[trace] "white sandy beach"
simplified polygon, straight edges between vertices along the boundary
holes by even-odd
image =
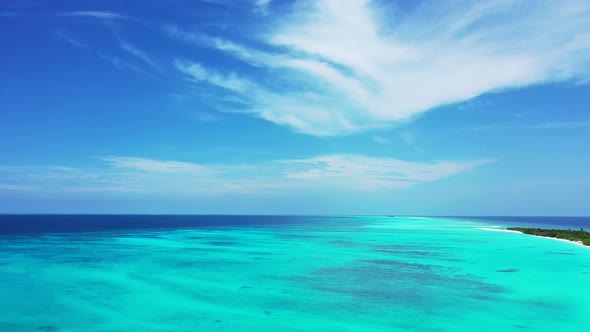
[[[489,231],[504,232],[516,233],[520,233],[523,234],[522,232],[510,230],[505,229],[501,228],[500,228],[482,227],[478,229]]]
[[[497,228],[486,227],[479,228],[479,229],[488,231],[505,232],[513,233],[517,233],[543,238],[555,240],[572,243],[583,246],[585,245],[580,241],[576,241],[570,240],[551,237],[532,235],[523,233],[523,232],[512,230]]]

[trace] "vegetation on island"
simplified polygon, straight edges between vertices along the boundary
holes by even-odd
[[[538,236],[555,238],[582,242],[585,246],[590,246],[590,232],[584,231],[583,228],[579,230],[551,229],[531,228],[515,227],[511,227],[507,230],[517,231],[526,234]]]

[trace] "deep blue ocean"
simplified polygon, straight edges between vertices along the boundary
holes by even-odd
[[[257,226],[274,227],[288,226],[294,224],[310,224],[329,221],[341,227],[355,226],[354,221],[345,216],[339,217],[316,217],[256,215],[0,215],[0,235],[23,235],[53,233],[66,233],[137,230],[160,230],[181,229],[214,228],[227,226],[236,227],[253,227]],[[590,217],[571,217],[475,216],[450,216],[440,218],[449,218],[474,221],[495,222],[500,226],[546,227],[570,229],[590,228]]]
[[[307,219],[285,216],[267,216],[245,215],[238,216],[220,215],[0,215],[0,234],[6,235],[15,234],[22,234],[65,233],[136,230],[159,230],[186,229],[229,226],[240,227],[283,225],[305,222]]]

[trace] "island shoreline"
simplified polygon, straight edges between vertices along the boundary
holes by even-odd
[[[564,242],[568,242],[587,247],[590,247],[590,232],[585,231],[582,227],[580,230],[562,229],[547,229],[539,228],[517,227],[507,227],[506,229],[502,229],[502,231],[509,232],[514,232],[538,237],[551,239],[558,240]],[[488,230],[498,230],[500,229],[489,228],[485,228]]]

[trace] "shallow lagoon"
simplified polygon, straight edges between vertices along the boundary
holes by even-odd
[[[302,217],[294,221],[248,225],[240,223],[178,229],[126,230],[25,235],[7,235],[0,237],[0,331],[279,331],[563,331],[590,329],[590,305],[587,288],[590,278],[590,248],[564,242],[511,233],[482,230],[497,223],[452,219],[385,217]]]

